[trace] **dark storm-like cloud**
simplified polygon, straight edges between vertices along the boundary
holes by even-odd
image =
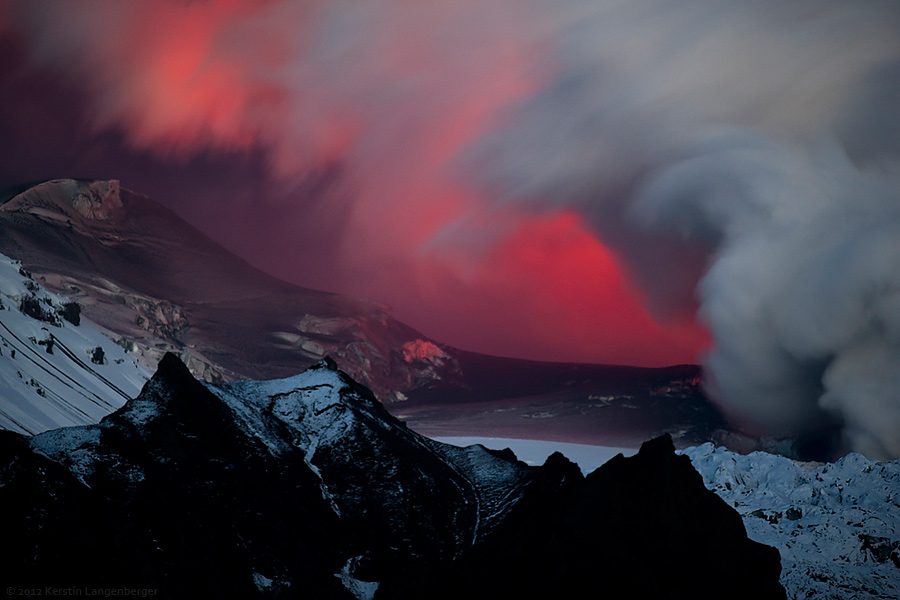
[[[6,2],[7,21],[26,44],[29,68],[49,69],[83,94],[89,126],[99,134],[115,130],[132,149],[186,162],[210,150],[265,155],[268,186],[302,190],[321,173],[333,173],[312,214],[301,204],[256,198],[285,230],[338,204],[341,224],[323,262],[340,266],[338,288],[388,299],[414,319],[443,314],[434,331],[497,353],[526,347],[548,356],[653,364],[702,348],[704,336],[684,321],[696,313],[710,329],[714,345],[705,360],[711,392],[729,414],[767,431],[797,433],[828,418],[841,421],[851,446],[876,456],[900,456],[900,327],[898,323],[898,152],[900,148],[900,8],[889,2],[668,0],[329,1],[324,0],[60,2]]]
[[[833,418],[842,422],[849,446],[878,457],[900,457],[900,188],[896,99],[900,82],[900,6],[879,2],[754,2],[734,4],[702,0],[687,2],[573,2],[571,19],[560,24],[554,81],[510,112],[512,126],[484,140],[470,166],[480,171],[482,181],[508,202],[540,207],[577,206],[606,241],[622,252],[653,299],[663,306],[677,302],[684,290],[650,274],[653,259],[671,269],[684,268],[685,253],[644,254],[647,232],[656,232],[708,250],[706,269],[696,282],[700,318],[710,326],[714,343],[706,361],[709,389],[728,413],[763,431],[797,434]]]
[[[571,209],[538,214],[514,209],[495,210],[470,183],[453,172],[454,156],[496,124],[497,110],[531,94],[548,75],[538,64],[546,31],[535,3],[502,0],[484,5],[448,0],[423,3],[406,0],[349,1],[119,2],[111,10],[106,2],[57,3],[40,1],[13,3],[31,66],[53,74],[81,92],[86,108],[84,119],[98,134],[117,133],[133,151],[152,153],[171,166],[185,204],[178,209],[202,226],[218,222],[219,238],[271,270],[309,285],[380,298],[396,306],[398,315],[442,340],[483,351],[550,359],[657,364],[692,361],[706,336],[681,313],[681,322],[661,323],[642,307],[641,297],[611,254]],[[269,179],[253,186],[225,187],[222,196],[186,183],[185,164],[216,151],[239,155],[242,151],[265,154]],[[271,222],[276,229],[240,237],[212,205],[231,212],[240,223]]]

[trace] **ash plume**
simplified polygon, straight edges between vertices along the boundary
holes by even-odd
[[[683,288],[655,275],[659,271],[690,273],[683,263],[703,255],[704,269],[695,281],[699,318],[709,326],[714,341],[705,359],[708,389],[726,413],[757,432],[801,436],[830,422],[842,425],[844,446],[882,459],[900,457],[900,161],[898,127],[900,43],[900,10],[882,3],[754,2],[737,5],[701,0],[684,3],[650,0],[641,2],[573,3],[572,22],[562,26],[553,83],[516,106],[508,118],[516,125],[487,138],[473,154],[482,181],[508,202],[525,203],[537,210],[559,205],[578,206],[606,242],[618,249],[655,304],[687,307]],[[645,252],[649,234],[700,252]]]

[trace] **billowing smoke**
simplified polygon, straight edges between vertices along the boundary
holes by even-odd
[[[708,387],[732,414],[774,432],[791,433],[817,428],[830,416],[842,423],[851,448],[878,457],[900,457],[900,241],[900,173],[867,172],[852,163],[838,144],[821,144],[810,150],[785,147],[746,132],[725,132],[650,177],[633,207],[640,218],[690,234],[720,238],[710,268],[700,281],[701,317],[709,324],[714,336],[713,352],[707,357]]]
[[[729,415],[761,430],[792,435],[838,421],[850,447],[878,457],[900,457],[900,115],[900,7],[876,0],[758,0],[736,3],[719,0],[367,0],[159,0],[51,2],[9,1],[0,13],[26,42],[31,66],[54,69],[89,97],[90,121],[97,131],[119,130],[133,146],[185,160],[208,148],[265,153],[271,178],[294,190],[329,173],[328,194],[313,207],[281,209],[301,231],[310,215],[339,213],[341,225],[333,260],[342,276],[330,286],[387,299],[415,323],[430,311],[442,316],[428,333],[441,337],[478,328],[482,350],[512,353],[514,348],[540,348],[532,356],[649,363],[689,359],[706,341],[692,319],[696,313],[712,333],[712,348],[705,359],[709,390]]]
[[[804,2],[635,1],[574,4],[572,20],[561,26],[555,81],[521,103],[508,117],[514,125],[486,140],[473,156],[483,181],[509,202],[525,202],[536,207],[577,206],[604,239],[621,252],[651,296],[662,306],[683,303],[683,290],[649,268],[654,261],[675,272],[686,254],[643,251],[648,230],[709,249],[708,265],[696,289],[701,319],[710,327],[714,343],[706,359],[707,387],[728,413],[756,430],[797,435],[838,421],[848,446],[877,457],[900,457],[900,144],[900,7],[878,3]]]

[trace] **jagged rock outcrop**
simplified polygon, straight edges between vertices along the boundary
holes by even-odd
[[[22,588],[53,585],[157,589],[160,597],[278,598],[533,597],[535,593],[573,598],[584,583],[605,591],[622,589],[623,581],[639,580],[628,597],[729,597],[780,598],[778,552],[746,540],[740,518],[705,488],[687,458],[676,457],[669,438],[650,442],[635,459],[617,458],[585,478],[574,464],[556,454],[541,468],[525,466],[510,453],[449,446],[424,438],[391,417],[372,394],[324,359],[299,376],[275,381],[200,384],[171,353],[138,396],[94,426],[57,429],[30,438],[0,431],[0,510],[3,514],[5,559],[0,565],[0,580]]]
[[[706,487],[686,456],[677,456],[669,435],[645,443],[636,457],[624,458],[621,454],[585,477],[559,453],[550,457],[494,536],[453,563],[442,565],[417,577],[389,583],[382,588],[383,598],[409,599],[416,598],[576,598],[580,597],[701,599],[727,598],[753,600],[786,597],[778,581],[781,568],[777,549],[748,540],[739,515]]]
[[[254,572],[278,581],[288,578],[305,582],[320,597],[344,597],[341,585],[328,574],[341,570],[338,554],[325,551],[341,533],[341,522],[318,493],[318,478],[304,466],[300,449],[280,461],[262,451],[260,441],[240,431],[228,409],[170,357],[140,396],[96,426],[55,430],[29,440],[7,433],[3,440],[4,467],[0,503],[8,525],[6,559],[0,580],[23,588],[45,586],[136,587],[158,589],[161,597],[260,597],[254,582]]]
[[[411,431],[391,417],[371,393],[324,360],[296,378],[264,382],[236,382],[210,387],[196,381],[174,355],[168,354],[140,395],[94,426],[63,428],[29,438],[6,432],[0,439],[0,508],[10,524],[3,542],[13,558],[0,565],[0,579],[22,585],[122,585],[157,588],[167,597],[258,597],[262,595],[311,598],[348,597],[343,581],[361,578],[374,581],[429,563],[450,560],[472,546],[518,497],[516,491],[533,470],[507,456],[478,447],[463,449],[446,448]],[[486,473],[494,474],[506,493],[499,499],[493,486],[480,484]]]
[[[107,220],[111,218],[123,208],[120,193],[121,189],[119,180],[110,180],[108,181],[95,181],[79,189],[73,194],[72,205],[78,213],[86,219],[101,220]]]

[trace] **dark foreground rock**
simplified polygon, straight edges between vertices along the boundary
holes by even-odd
[[[634,458],[616,457],[583,479],[576,476],[567,460],[559,455],[552,455],[497,534],[454,563],[444,564],[420,577],[382,586],[383,597],[396,598],[668,598],[673,599],[724,598],[738,599],[785,598],[778,580],[781,569],[777,549],[748,540],[740,516],[715,494],[707,490],[687,457],[676,455],[671,439],[666,436],[645,443]],[[561,478],[547,475],[567,471],[563,485],[557,483]]]
[[[216,386],[198,383],[175,357],[169,354],[139,396],[95,426],[60,429],[29,438],[0,431],[0,510],[5,518],[0,581],[14,589],[153,589],[160,598],[414,598],[585,597],[669,598],[783,598],[778,552],[747,539],[739,516],[704,486],[687,458],[676,455],[669,437],[648,442],[634,459],[616,458],[586,477],[562,455],[554,455],[541,468],[527,467],[508,453],[448,446],[419,436],[391,417],[371,394],[325,360],[295,378],[265,382],[238,382]]]

